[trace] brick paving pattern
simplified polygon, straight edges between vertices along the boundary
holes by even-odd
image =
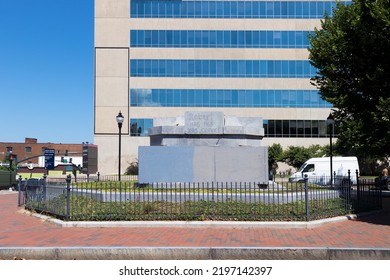
[[[63,228],[59,226],[21,212],[17,205],[17,193],[0,195],[0,247],[108,247],[112,246],[119,247],[317,247],[340,248],[390,248],[390,207],[386,206],[383,212],[360,217],[356,220],[345,221],[328,224],[311,229],[277,228],[219,228],[214,226],[209,228],[176,228],[172,226],[163,228],[74,228]]]

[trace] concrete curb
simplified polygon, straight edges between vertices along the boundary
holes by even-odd
[[[280,248],[270,247],[253,248],[243,247],[156,247],[66,247],[55,248],[53,247],[5,248],[0,248],[0,259],[12,259],[17,258],[41,260],[232,260],[236,259],[245,260],[349,260],[390,260],[390,248],[319,248],[301,247],[297,248],[291,247]]]
[[[18,192],[11,190],[0,190],[0,195],[8,195],[18,193]]]
[[[99,222],[91,221],[72,221],[68,222],[64,221],[44,215],[30,212],[30,211],[22,209],[20,212],[40,219],[46,222],[49,222],[65,228],[73,227],[84,228],[164,228],[168,227],[187,228],[211,228],[215,227],[222,228],[297,228],[308,229],[323,226],[327,224],[340,222],[350,220],[355,220],[358,216],[354,214],[306,222],[261,222],[253,221],[255,222],[235,221],[103,221]]]

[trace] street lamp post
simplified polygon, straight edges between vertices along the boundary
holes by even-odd
[[[124,119],[123,114],[122,116],[121,110],[117,116],[116,115],[116,120],[118,125],[119,133],[119,155],[118,172],[118,178],[120,182],[121,180],[121,130]]]
[[[10,174],[9,181],[10,182],[9,187],[11,190],[12,186],[12,175],[13,177],[12,170],[13,156],[14,155],[10,154],[9,159],[9,170]]]
[[[333,155],[332,144],[333,128],[334,124],[334,118],[331,112],[327,118],[327,125],[329,126],[330,144],[330,177],[331,187],[333,187],[333,168],[332,159]]]

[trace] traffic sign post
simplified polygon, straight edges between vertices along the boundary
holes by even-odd
[[[55,153],[55,149],[45,149],[44,153],[45,159],[45,170],[54,170],[54,165]]]

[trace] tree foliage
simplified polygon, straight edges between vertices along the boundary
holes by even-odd
[[[9,164],[6,166],[7,165],[2,165],[0,166],[0,170],[7,171],[12,170],[12,171],[16,170],[17,166],[15,162],[16,161],[12,161],[12,163],[11,167],[9,167],[10,161],[8,155],[4,157],[2,161],[0,161],[1,162],[4,164]]]
[[[283,160],[283,149],[281,145],[279,144],[274,143],[274,144],[268,147],[268,163],[269,169],[273,171],[273,173],[275,173],[278,167],[278,166],[277,162]]]
[[[135,161],[130,163],[128,167],[126,169],[125,174],[128,175],[138,175],[139,170],[139,166],[138,159]]]
[[[302,146],[289,146],[287,150],[283,152],[283,161],[289,165],[290,165],[297,169],[302,166],[302,164],[312,157],[321,157],[325,155],[325,151],[328,147],[322,147],[318,145],[313,145],[307,148],[306,148]]]
[[[343,154],[354,154],[360,156],[390,156],[390,4],[390,0],[355,0],[349,5],[338,4],[333,17],[326,16],[321,23],[321,29],[316,29],[310,40],[312,47],[308,49],[311,62],[318,70],[317,74],[312,80],[312,84],[318,88],[323,99],[333,104],[335,108],[334,116],[340,127],[338,147]]]

